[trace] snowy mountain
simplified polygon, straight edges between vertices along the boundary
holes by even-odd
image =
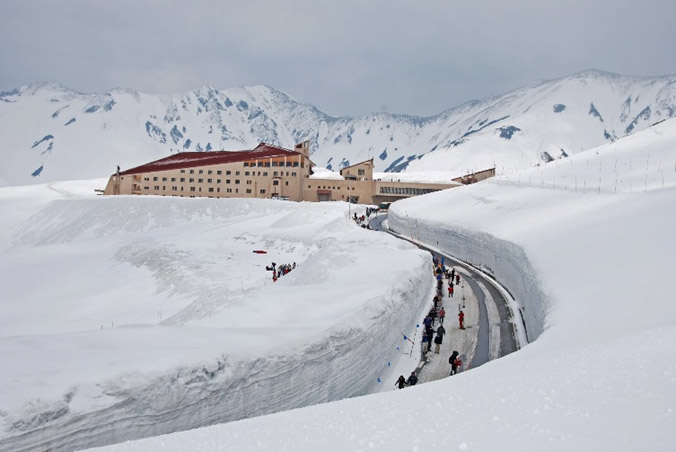
[[[6,186],[108,176],[118,165],[127,168],[183,150],[234,150],[250,148],[263,141],[289,148],[297,142],[308,139],[312,142],[312,159],[317,164],[334,170],[373,157],[378,171],[396,172],[445,171],[449,177],[494,166],[502,173],[563,157],[616,139],[676,115],[676,76],[637,78],[590,70],[557,80],[540,82],[490,99],[470,102],[432,117],[420,117],[382,113],[355,118],[329,116],[311,105],[299,103],[285,93],[263,86],[218,90],[209,86],[178,95],[150,95],[123,89],[115,89],[102,94],[85,94],[54,84],[35,84],[0,93],[0,135],[4,164],[0,170],[0,186]]]

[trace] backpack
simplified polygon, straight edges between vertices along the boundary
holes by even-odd
[[[462,361],[458,358],[457,358],[453,361],[453,365],[457,367],[460,367],[462,365]]]

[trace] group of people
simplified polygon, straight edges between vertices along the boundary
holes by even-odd
[[[437,282],[436,293],[433,299],[433,305],[423,321],[422,350],[424,356],[432,350],[432,343],[435,343],[433,354],[439,354],[446,330],[444,326],[444,322],[446,315],[446,311],[442,304],[443,298],[443,278],[447,279],[448,283],[448,291],[449,297],[453,297],[454,285],[460,284],[460,276],[453,267],[449,270],[445,267],[443,256],[440,260],[433,255],[434,269],[434,274]],[[450,365],[450,375],[456,375],[458,370],[462,365],[459,352],[454,350],[450,356],[448,361]],[[402,374],[394,385],[400,389],[417,384],[418,379],[414,371],[406,380]],[[464,330],[464,312],[460,310],[458,316],[459,328]],[[438,319],[438,326],[434,327]]]
[[[418,378],[414,370],[407,379],[402,375],[400,375],[396,383],[396,385],[400,389],[402,389],[407,386],[413,386],[418,382]]]
[[[272,276],[273,282],[276,282],[278,278],[288,273],[292,270],[296,268],[296,263],[294,262],[291,264],[282,264],[278,266],[275,262],[271,262],[271,266],[266,266],[266,271],[272,271]]]
[[[371,229],[370,225],[368,221],[368,216],[370,216],[370,212],[367,208],[367,213],[368,214],[359,216],[356,212],[354,213],[353,218],[356,224],[366,229]]]

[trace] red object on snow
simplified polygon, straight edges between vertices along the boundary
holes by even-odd
[[[267,251],[261,250],[253,250],[253,253],[260,254],[267,254]]]

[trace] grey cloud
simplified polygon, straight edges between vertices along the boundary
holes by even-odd
[[[208,83],[220,89],[240,85],[267,84],[334,115],[367,114],[387,105],[390,111],[428,116],[472,99],[499,94],[542,78],[557,78],[589,67],[635,75],[656,75],[676,72],[676,59],[672,58],[676,40],[671,24],[676,8],[672,0],[648,0],[641,2],[598,0],[555,2],[524,0],[505,2],[438,0],[309,1],[281,2],[265,0],[246,1],[91,1],[9,0],[0,3],[0,38],[4,44],[0,50],[0,89],[9,89],[35,81],[54,81],[88,93],[120,86],[151,93],[186,91]]]

